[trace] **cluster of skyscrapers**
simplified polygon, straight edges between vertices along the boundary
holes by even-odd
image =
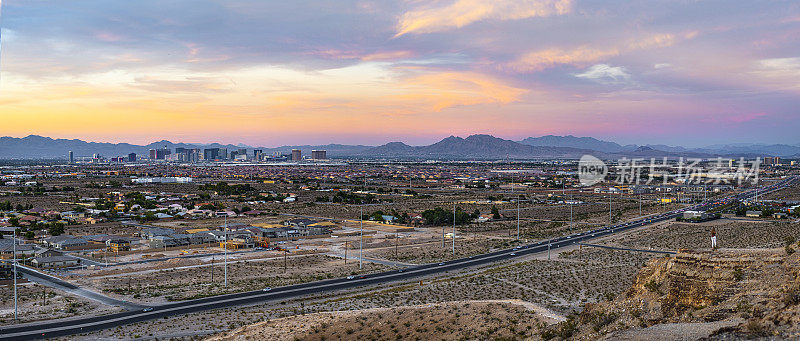
[[[293,149],[290,154],[284,154],[277,152],[270,154],[266,154],[262,149],[253,149],[251,153],[245,148],[230,151],[226,148],[189,148],[177,147],[174,151],[166,147],[162,148],[149,150],[148,160],[155,161],[161,160],[166,161],[191,163],[206,162],[239,161],[250,161],[254,162],[275,161],[286,161],[299,162],[303,160],[302,151],[299,149]],[[126,156],[116,157],[111,158],[109,161],[114,162],[130,162],[143,161],[142,158],[138,158],[136,153],[131,153]],[[311,160],[327,160],[327,154],[325,150],[312,150],[311,155]],[[98,154],[92,156],[92,162],[103,162],[106,160]],[[74,155],[72,151],[69,152],[69,162],[74,163]]]

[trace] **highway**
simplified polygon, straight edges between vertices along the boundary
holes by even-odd
[[[706,210],[718,207],[737,199],[741,200],[755,196],[755,190],[751,190],[665,213],[640,218],[636,220],[608,226],[585,232],[555,238],[517,247],[445,262],[419,265],[402,269],[358,276],[351,278],[339,278],[274,288],[269,291],[254,291],[223,295],[160,305],[136,310],[107,315],[67,320],[55,320],[48,322],[37,322],[0,328],[0,340],[26,340],[65,336],[117,327],[123,325],[161,318],[222,308],[249,305],[266,302],[284,300],[308,295],[325,293],[357,287],[409,280],[418,277],[451,271],[513,259],[520,256],[545,252],[621,232],[635,228],[675,218],[688,210]],[[798,177],[793,176],[784,179],[772,185],[760,187],[758,194],[763,195],[798,183]]]

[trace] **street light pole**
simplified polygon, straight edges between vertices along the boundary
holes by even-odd
[[[453,210],[454,216],[453,222],[452,241],[452,253],[454,256],[455,252],[455,244],[456,224],[456,203],[454,202]]]

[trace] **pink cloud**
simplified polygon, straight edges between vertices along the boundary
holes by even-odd
[[[123,37],[117,34],[109,32],[98,32],[94,34],[95,38],[101,41],[108,42],[116,42],[120,41],[124,38]]]
[[[742,123],[751,121],[759,119],[767,116],[767,114],[763,112],[759,112],[761,113],[752,113],[737,115],[729,117],[725,120],[731,123]]]

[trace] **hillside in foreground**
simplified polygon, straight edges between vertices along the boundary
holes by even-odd
[[[236,329],[207,339],[209,341],[254,340],[472,340],[476,339],[513,340],[537,338],[540,331],[545,326],[563,319],[527,302],[511,300],[507,301],[468,301],[385,308],[315,313],[289,317],[262,322]]]
[[[632,286],[612,300],[586,305],[581,313],[564,318],[531,303],[517,300],[505,301],[462,301],[434,304],[316,313],[270,320],[243,327],[211,338],[215,341],[249,339],[294,340],[388,340],[438,340],[511,339],[524,340],[598,340],[721,340],[763,338],[774,339],[800,339],[800,254],[796,243],[787,248],[765,249],[698,251],[683,250],[674,256],[653,259],[637,274]]]
[[[674,257],[652,259],[639,273],[632,287],[611,301],[587,305],[583,312],[545,330],[541,335],[545,339],[602,339],[627,340],[668,339],[672,340],[765,338],[794,339],[800,337],[800,253],[796,253],[797,244],[784,249],[752,250],[743,251],[729,250],[696,252],[682,251]]]

